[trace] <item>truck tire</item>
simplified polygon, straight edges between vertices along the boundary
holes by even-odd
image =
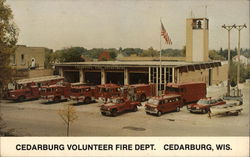
[[[57,96],[54,98],[54,102],[58,103],[61,99],[59,96]]]
[[[140,98],[141,103],[142,102],[146,101],[146,95],[144,94],[142,94]]]
[[[137,106],[133,106],[135,107],[131,110],[134,112],[138,111],[138,110]]]
[[[180,108],[179,105],[176,109],[176,112],[180,112]]]
[[[113,117],[117,116],[118,112],[117,114],[117,109],[113,109],[111,113],[111,114]]]
[[[23,96],[19,96],[18,99],[19,102],[23,102],[25,100],[25,96],[21,95]]]
[[[206,109],[202,109],[202,113],[204,113],[204,114],[208,112]]]
[[[157,115],[159,118],[162,114],[162,112],[158,111],[157,114]]]
[[[86,97],[84,101],[84,103],[89,104],[91,102],[91,98],[87,97]]]
[[[101,112],[102,115],[105,116],[106,116],[106,113],[105,112]]]

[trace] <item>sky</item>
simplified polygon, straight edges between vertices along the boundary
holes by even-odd
[[[194,18],[207,17],[209,20],[209,49],[227,49],[227,31],[221,27],[223,24],[230,25],[234,24],[239,25],[246,24],[248,28],[241,30],[241,48],[249,48],[249,1],[245,0],[7,0],[7,4],[11,7],[14,15],[14,20],[19,29],[19,33],[18,44],[30,46],[40,46],[50,48],[56,50],[73,46],[80,46],[88,49],[95,48],[139,48],[146,49],[152,46],[155,49],[160,50],[160,18],[173,43],[172,45],[167,45],[163,43],[161,47],[165,48],[182,49],[186,41],[186,19],[191,17],[191,11]],[[238,31],[234,28],[231,32],[231,48],[237,47],[238,37]]]

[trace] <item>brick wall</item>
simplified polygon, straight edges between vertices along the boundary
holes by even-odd
[[[28,78],[40,77],[44,76],[48,76],[53,75],[53,70],[49,69],[34,69],[36,70],[32,70],[28,71]]]
[[[179,81],[180,83],[187,82],[204,82],[208,84],[209,84],[209,69],[203,69],[201,70],[191,71],[187,72],[179,73]],[[222,64],[222,66],[213,68],[211,72],[211,81],[212,85],[216,85],[222,82],[227,80],[228,66],[228,64]]]
[[[214,85],[215,85],[227,80],[228,74],[228,65],[227,63],[223,63],[222,61],[222,66],[220,67],[214,68],[212,72],[212,81]]]
[[[40,69],[44,69],[45,57],[45,53],[48,51],[53,51],[44,47],[28,47],[24,45],[20,45],[16,47],[15,53],[11,58],[11,66],[17,69],[17,70],[22,69],[27,69],[31,66],[32,60],[33,59],[35,59],[36,68]]]

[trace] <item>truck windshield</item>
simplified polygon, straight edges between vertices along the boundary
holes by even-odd
[[[41,92],[44,93],[46,92],[46,88],[41,88]]]
[[[108,99],[108,103],[123,103],[124,102],[123,99],[118,99],[112,98],[114,99]]]
[[[114,103],[123,103],[123,100],[121,99],[114,99]]]
[[[72,87],[71,92],[76,93],[80,93],[81,91],[81,89],[73,88]]]
[[[159,104],[159,100],[155,99],[152,99],[152,98],[148,100],[149,105],[150,104],[157,105]]]
[[[111,89],[109,88],[100,88],[100,92],[111,92]]]
[[[210,104],[210,101],[209,100],[201,99],[196,103],[202,105],[206,105]]]
[[[180,88],[168,87],[165,89],[169,92],[180,92],[181,91]]]
[[[52,92],[53,90],[53,88],[48,88],[47,87],[46,92]]]

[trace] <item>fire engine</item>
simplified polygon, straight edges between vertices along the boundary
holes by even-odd
[[[91,88],[93,87],[87,86],[73,86],[75,87],[71,87],[70,95],[70,99],[72,100],[76,100],[78,102],[83,102],[87,104],[88,104],[95,99],[95,89]]]
[[[95,98],[100,101],[103,102],[107,101],[107,99],[112,97],[113,96],[121,96],[122,94],[121,90],[121,86],[120,86],[116,84],[108,83],[110,84],[104,84],[96,86],[96,89]]]
[[[107,103],[103,104],[100,109],[102,115],[106,115],[117,116],[119,112],[120,113],[127,111],[132,111],[136,112],[138,110],[137,106],[141,106],[141,103],[139,102],[131,101],[122,97],[113,97],[108,99]]]
[[[46,86],[43,86],[41,89],[40,95],[41,93],[41,98],[47,101],[48,102],[55,101],[53,102],[58,102],[62,100],[65,100],[69,98],[70,92],[71,87],[69,83],[66,83],[62,84],[58,84]]]
[[[24,86],[20,88],[22,89],[18,89],[10,91],[9,91],[7,99],[17,101],[21,101],[19,102],[26,100],[34,99],[38,99],[40,97],[39,88],[33,84],[29,84],[28,86]]]
[[[131,85],[128,85],[123,87],[125,91],[124,94],[125,92],[124,96],[130,97],[128,98],[134,101],[140,101],[142,102],[151,97],[156,95],[155,84],[135,84]]]
[[[36,99],[40,98],[40,94],[39,90],[41,85],[49,85],[54,84],[60,82],[62,82],[64,78],[60,76],[56,76],[56,75],[54,76],[48,76],[42,77],[32,78],[17,80],[16,82],[12,84],[13,88],[13,89],[9,91],[7,95],[7,99],[18,101],[30,100],[31,99]]]
[[[165,94],[177,94],[182,96],[184,103],[184,104],[198,101],[199,100],[206,97],[206,84],[204,83],[182,83],[178,84],[174,83],[169,83],[168,85],[167,83]]]

